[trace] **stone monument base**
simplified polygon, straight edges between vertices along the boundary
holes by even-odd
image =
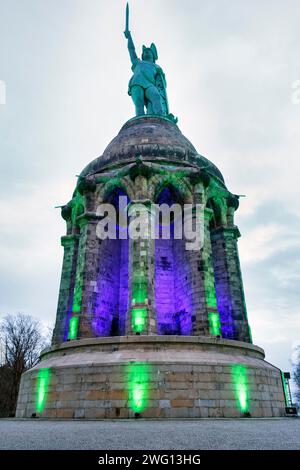
[[[38,416],[45,418],[92,418],[107,419],[140,417],[147,418],[214,418],[221,417],[230,418],[247,416],[258,417],[275,417],[284,416],[285,404],[284,393],[280,370],[264,360],[264,351],[260,348],[247,343],[216,338],[181,336],[126,336],[75,340],[51,347],[43,352],[39,364],[22,375],[16,416],[20,418]]]

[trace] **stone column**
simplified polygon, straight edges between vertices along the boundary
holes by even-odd
[[[193,322],[193,334],[201,336],[212,335],[216,336],[221,334],[219,326],[219,316],[217,307],[212,258],[212,251],[209,228],[209,223],[212,216],[212,211],[204,206],[206,201],[205,194],[204,183],[198,181],[194,188],[194,204],[200,204],[203,208],[201,218],[202,229],[201,244],[200,250],[188,252],[190,266],[191,270],[192,282],[193,314],[192,318]],[[196,213],[194,209],[193,213],[194,225],[195,221]]]
[[[150,201],[146,200],[139,200],[130,202],[128,214],[129,216],[129,302],[129,308],[126,319],[126,335],[132,335],[136,334],[145,335],[152,335],[157,334],[157,326],[154,307],[155,298],[154,297],[154,241],[151,237],[151,225],[153,215],[150,208]],[[131,229],[136,222],[142,213],[148,233],[141,234],[138,239],[132,239],[132,233]]]
[[[57,311],[56,322],[53,334],[52,341],[53,345],[68,340],[68,328],[69,316],[71,315],[72,301],[72,296],[74,287],[76,267],[78,246],[79,235],[68,235],[61,237],[61,244],[64,249],[64,253],[61,278]]]
[[[80,235],[77,260],[76,273],[72,306],[72,316],[69,323],[69,340],[95,336],[93,331],[92,324],[94,313],[94,306],[97,288],[97,281],[99,257],[99,251],[100,241],[97,236],[96,231],[96,226],[99,218],[95,213],[87,212],[77,218],[80,228]]]
[[[210,221],[213,215],[213,211],[211,209],[205,208],[204,213],[205,224],[204,227],[204,235],[203,258],[204,291],[204,296],[205,300],[210,333],[214,336],[221,336],[221,332],[220,317],[218,308],[217,303],[216,288],[215,284],[214,271],[212,255],[212,249],[210,233]]]
[[[211,231],[215,278],[219,312],[220,312],[222,328],[222,336],[226,338],[233,338],[241,341],[252,342],[250,329],[248,323],[242,278],[237,244],[237,240],[240,235],[238,228],[235,226],[222,226]]]

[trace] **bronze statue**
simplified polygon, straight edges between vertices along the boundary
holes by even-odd
[[[136,116],[140,116],[145,114],[145,107],[147,111],[147,114],[164,116],[177,123],[177,120],[169,111],[166,89],[167,86],[164,72],[160,66],[155,63],[158,58],[156,46],[153,42],[150,47],[143,46],[142,55],[141,59],[138,58],[129,28],[129,7],[127,2],[126,13],[126,26],[124,34],[128,41],[128,48],[132,64],[133,75],[129,83],[128,93],[132,98],[135,105],[136,112]]]

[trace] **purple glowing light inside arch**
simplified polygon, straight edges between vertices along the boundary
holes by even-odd
[[[92,322],[92,326],[95,336],[110,336],[125,335],[126,314],[128,309],[128,276],[129,248],[128,236],[126,239],[119,239],[119,235],[124,228],[120,228],[118,223],[116,226],[117,236],[116,240],[107,239],[102,241],[100,246],[99,261],[99,273],[93,301],[94,307],[94,317]],[[125,193],[122,189],[116,189],[106,201],[119,209],[119,196],[127,197]]]
[[[174,223],[172,222],[170,227],[171,239],[167,240],[159,239],[155,241],[155,297],[157,317],[157,324],[158,334],[176,335],[190,335],[192,330],[192,317],[191,319],[192,306],[189,265],[184,240],[178,240],[174,239]],[[166,204],[170,206],[180,200],[175,188],[168,186],[162,190],[157,201],[158,204]]]

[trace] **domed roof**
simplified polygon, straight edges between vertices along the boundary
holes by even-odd
[[[215,165],[204,157],[198,154],[196,150],[189,140],[182,134],[177,125],[172,122],[167,118],[154,116],[140,116],[132,119],[125,123],[118,134],[107,147],[102,155],[94,160],[82,171],[81,176],[93,175],[102,171],[109,166],[116,165],[123,163],[130,163],[140,156],[150,161],[182,163],[195,165],[209,174],[215,177],[224,185],[224,180],[222,174]]]

